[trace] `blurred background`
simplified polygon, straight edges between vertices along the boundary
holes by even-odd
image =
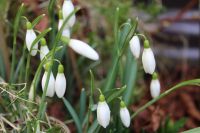
[[[65,65],[66,63],[68,86],[66,96],[72,103],[77,104],[81,88],[88,86],[90,81],[88,74],[88,70],[93,68],[95,74],[96,86],[102,83],[108,73],[109,67],[112,59],[111,53],[114,41],[113,25],[114,15],[117,6],[120,8],[119,23],[121,24],[129,18],[134,19],[138,17],[139,21],[138,26],[138,32],[142,33],[147,36],[151,43],[155,56],[157,64],[157,70],[159,74],[159,78],[161,82],[162,92],[181,81],[200,77],[200,0],[112,0],[72,0],[75,5],[82,8],[77,14],[77,20],[72,36],[89,42],[100,53],[101,61],[93,63],[77,55],[69,49],[67,49],[67,55],[61,57]],[[200,126],[200,89],[197,87],[186,87],[183,89],[179,90],[164,98],[143,112],[133,120],[131,130],[135,132],[158,132],[164,126],[169,126],[169,128],[181,128],[182,131]],[[13,22],[19,5],[24,2],[26,6],[25,16],[31,20],[44,13],[48,14],[48,0],[0,0],[0,79],[7,81],[10,74],[13,28]],[[136,83],[134,83],[133,95],[133,99],[129,108],[132,112],[147,102],[151,99],[149,90],[149,86],[151,78],[149,75],[145,75],[143,71],[141,61],[137,61],[138,65]],[[57,100],[51,100],[48,109],[48,113],[52,116],[64,121],[68,117],[61,101]],[[25,22],[22,21],[20,29],[18,33],[16,58],[19,59],[22,53],[25,35]],[[46,15],[36,27],[40,32],[49,26],[50,20],[48,15]],[[31,60],[32,68],[32,77],[37,68],[39,61],[38,57]],[[62,4],[62,0],[57,0],[58,4],[58,9]],[[73,131],[74,126],[70,124],[70,129]],[[56,12],[53,18],[58,19]],[[16,80],[18,75],[15,75]],[[118,86],[117,81],[115,86]]]

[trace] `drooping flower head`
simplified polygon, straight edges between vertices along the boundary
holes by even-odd
[[[97,120],[99,124],[105,128],[109,125],[110,119],[110,110],[108,105],[105,100],[105,98],[103,94],[102,93],[99,97],[99,102],[97,106]]]
[[[72,0],[64,0],[63,7],[62,5],[62,10],[63,20],[65,20],[74,10],[74,6],[72,2],[70,1]],[[76,19],[75,14],[73,14],[69,19],[66,25],[66,26],[73,27],[74,23],[75,25],[75,21]]]
[[[129,43],[131,52],[132,52],[133,56],[137,59],[139,58],[140,54],[140,43],[139,39],[137,35],[133,36]]]
[[[152,80],[150,84],[150,91],[152,98],[155,98],[159,96],[160,94],[160,83],[156,72],[154,72],[152,76]]]
[[[25,40],[27,48],[30,52],[31,55],[34,56],[37,54],[38,48],[38,42],[32,46],[32,44],[35,39],[36,39],[36,35],[33,29],[32,28],[32,24],[29,22],[27,22],[26,25],[27,28]],[[32,47],[32,50],[31,48]]]
[[[66,79],[64,73],[64,69],[63,65],[60,64],[58,67],[58,72],[56,77],[55,86],[55,91],[58,97],[61,98],[64,96],[66,89]]]
[[[54,76],[52,72],[50,72],[50,76],[49,81],[47,87],[47,89],[46,96],[53,97],[55,92],[55,80]],[[45,85],[47,80],[48,72],[49,69],[51,64],[49,63],[48,62],[45,66],[45,70],[44,74],[42,78],[42,89],[44,93]]]
[[[120,117],[122,122],[125,127],[129,127],[130,125],[130,114],[124,102],[122,100],[120,103]]]
[[[46,43],[46,39],[44,38],[43,37],[40,41],[41,46],[40,49],[40,60],[42,61],[45,56],[49,53],[49,49]]]
[[[142,62],[145,73],[153,74],[153,73],[155,70],[156,64],[153,52],[149,45],[149,41],[147,40],[145,40],[144,43],[144,48],[142,56]]]

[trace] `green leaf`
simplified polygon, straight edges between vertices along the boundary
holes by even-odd
[[[125,91],[123,96],[124,102],[128,105],[130,102],[132,98],[131,97],[133,93],[132,94],[135,85],[137,72],[137,63],[130,50],[129,49],[127,53],[127,57],[126,60],[127,58],[126,65],[124,75],[123,81],[124,82],[122,83],[127,85],[127,89]]]
[[[33,20],[32,24],[32,28],[34,28],[45,15],[46,14],[43,14],[39,16]]]
[[[62,99],[65,105],[72,117],[75,123],[79,133],[82,133],[81,124],[80,120],[74,109],[71,105],[68,101],[66,101],[68,100],[63,97]]]
[[[95,133],[95,131],[99,125],[97,121],[97,118],[93,123],[91,127],[89,128],[88,133]]]
[[[83,88],[81,92],[80,101],[80,115],[79,115],[81,123],[82,123],[85,115],[86,107],[86,92],[84,88]]]
[[[121,96],[125,90],[126,88],[126,86],[124,86],[121,88],[116,89],[116,92],[115,92],[108,97],[106,101],[108,102],[106,103],[109,103],[113,100]]]
[[[198,128],[193,128],[193,129],[182,132],[183,133],[199,133],[200,131],[200,127],[196,127]]]

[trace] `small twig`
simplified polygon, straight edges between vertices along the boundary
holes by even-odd
[[[18,131],[21,129],[17,127],[12,123],[5,118],[6,117],[1,116],[0,117],[2,120],[3,121],[7,123],[9,125],[14,129]]]

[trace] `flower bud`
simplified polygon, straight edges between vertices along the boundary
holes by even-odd
[[[66,89],[66,80],[65,76],[63,72],[64,72],[64,68],[63,65],[59,65],[58,69],[58,73],[56,77],[55,86],[55,91],[58,97],[61,98],[64,96]]]
[[[62,34],[62,36],[69,38],[70,38],[70,29],[68,28],[64,28]]]
[[[150,84],[150,91],[152,98],[155,98],[159,96],[160,94],[160,83],[158,79],[157,75],[154,71],[152,78],[152,80]]]
[[[30,101],[34,101],[34,87],[35,86],[31,85],[28,98],[29,98]]]
[[[130,114],[124,102],[122,100],[120,103],[120,117],[122,122],[125,127],[129,127],[130,125]]]
[[[36,39],[36,35],[33,29],[32,28],[31,23],[29,22],[27,22],[27,28],[26,35],[25,39],[26,45],[29,51],[31,50],[30,54],[33,56],[35,56],[37,53],[38,47],[38,43],[34,44],[33,48],[32,45],[32,44],[35,39]],[[32,51],[31,49],[32,46]]]
[[[65,20],[74,10],[74,6],[71,1],[72,0],[64,0],[63,6],[62,7],[63,19]],[[72,27],[75,23],[76,18],[74,14],[69,18],[69,19],[66,25],[70,27]]]
[[[40,60],[42,61],[45,56],[49,53],[49,49],[47,45],[46,46],[46,41],[43,37],[40,42],[41,42],[40,53]]]
[[[76,52],[81,55],[86,57],[92,60],[99,60],[99,56],[97,52],[91,47],[87,44],[79,40],[74,39],[70,39],[69,43],[69,47],[70,47]]]
[[[99,102],[97,106],[97,120],[99,124],[105,128],[109,125],[110,119],[110,110],[108,105],[105,100],[105,97],[101,94],[99,98]]]
[[[140,42],[138,36],[133,36],[129,43],[130,47],[130,49],[133,55],[136,59],[139,58],[140,54]]]
[[[144,50],[142,56],[142,60],[143,66],[145,73],[153,74],[154,70],[155,72],[155,67],[156,65],[154,55],[151,48],[150,49],[148,40],[145,40],[144,45]]]
[[[46,96],[53,97],[55,92],[55,79],[52,72],[50,72],[50,76],[47,88]],[[45,72],[42,78],[42,90],[44,91],[47,78],[48,73],[48,69],[47,71],[48,67],[44,66],[46,67]]]

